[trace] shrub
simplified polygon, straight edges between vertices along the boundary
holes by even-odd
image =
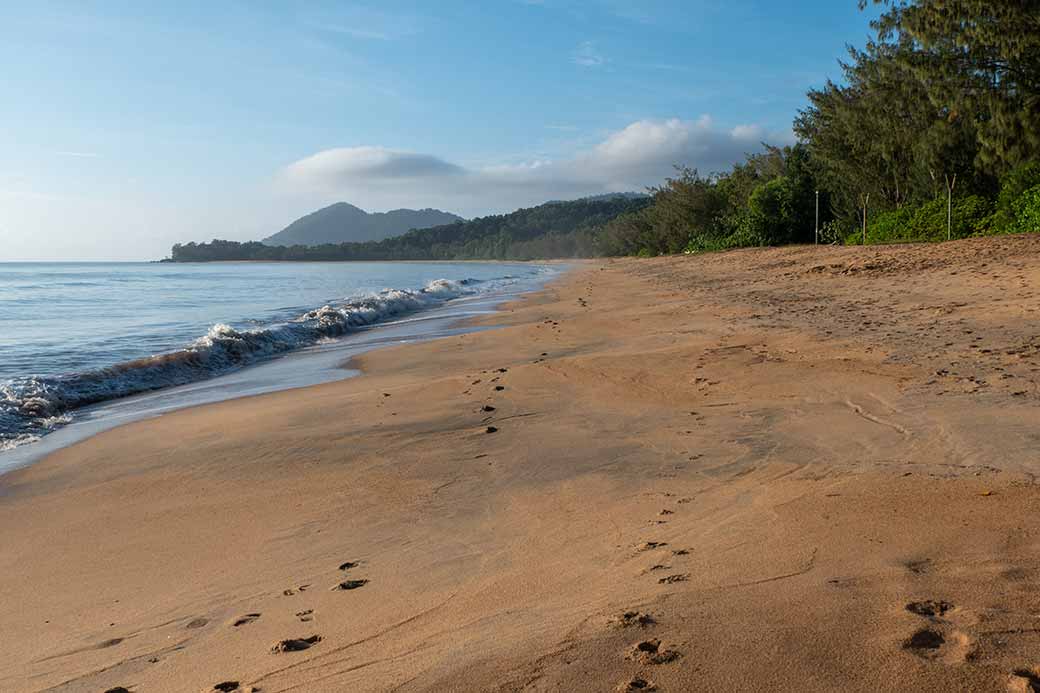
[[[1012,210],[1014,217],[1013,232],[1020,233],[1031,233],[1040,232],[1040,183],[1020,195],[1012,204]]]
[[[831,220],[822,225],[820,229],[819,240],[820,244],[838,244],[842,242],[846,234],[843,225],[837,220]]]
[[[1033,162],[1017,167],[1001,179],[1001,189],[997,201],[997,210],[1010,210],[1024,193],[1040,185],[1040,162]]]
[[[872,220],[868,220],[867,244],[933,241],[947,240],[947,200],[943,196],[918,207],[906,207],[877,214]],[[985,232],[992,218],[992,203],[983,197],[972,195],[953,199],[952,213],[952,238],[962,238]],[[846,236],[845,244],[856,245],[862,242],[861,230]]]
[[[1019,232],[1016,217],[1015,205],[1024,194],[1040,184],[1040,162],[1034,162],[1017,167],[1002,178],[1000,191],[997,199],[995,211],[985,224],[988,233],[1012,233]]]
[[[952,213],[952,238],[964,238],[986,230],[986,223],[992,212],[992,202],[975,194],[954,199]],[[939,241],[947,239],[947,200],[941,197],[920,207],[916,212],[911,223],[911,236],[906,240],[923,241]]]
[[[791,241],[794,222],[793,198],[794,192],[787,176],[781,176],[755,188],[748,202],[748,227],[746,231],[745,245],[778,245]]]
[[[886,243],[905,242],[913,240],[913,224],[914,210],[909,207],[903,207],[895,210],[880,213],[872,220],[868,220],[868,243]],[[861,231],[858,238],[862,239]]]

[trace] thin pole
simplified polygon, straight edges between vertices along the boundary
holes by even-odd
[[[819,244],[819,190],[816,190],[815,199],[815,244]]]
[[[948,175],[946,177],[946,181],[948,193],[948,241],[952,239],[952,192],[956,183],[956,174],[953,175],[952,182]]]
[[[863,245],[865,246],[867,243],[867,209],[869,202],[869,197],[870,197],[869,193],[865,197],[864,201],[863,214],[863,227],[862,231],[863,237]]]

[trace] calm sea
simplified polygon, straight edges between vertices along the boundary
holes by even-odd
[[[538,286],[559,270],[550,266],[496,263],[253,263],[174,264],[136,263],[0,263],[0,451],[22,446],[75,420],[79,411],[101,403],[241,372],[284,356],[358,338],[360,333],[389,329],[402,340],[424,333],[422,315],[452,316],[451,306],[471,306],[481,299],[506,297]],[[286,388],[299,383],[300,377],[286,378]]]

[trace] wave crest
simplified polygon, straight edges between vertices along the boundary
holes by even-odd
[[[478,280],[437,279],[419,290],[388,289],[375,294],[317,308],[288,321],[254,329],[240,329],[221,323],[213,325],[206,334],[180,350],[121,363],[104,368],[56,377],[22,376],[0,384],[0,451],[34,441],[70,420],[69,411],[88,405],[167,387],[203,380],[270,357],[314,344],[324,339],[339,337],[393,317],[430,308],[454,298],[473,293]]]

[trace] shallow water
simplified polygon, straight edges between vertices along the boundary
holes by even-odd
[[[354,353],[391,341],[395,343],[451,333],[459,317],[492,309],[494,303],[541,285],[560,269],[542,265],[495,263],[256,263],[178,265],[145,263],[0,263],[0,450],[0,470],[40,455],[42,436],[51,439],[46,449],[120,422],[198,403],[322,382],[348,375],[337,366]]]

